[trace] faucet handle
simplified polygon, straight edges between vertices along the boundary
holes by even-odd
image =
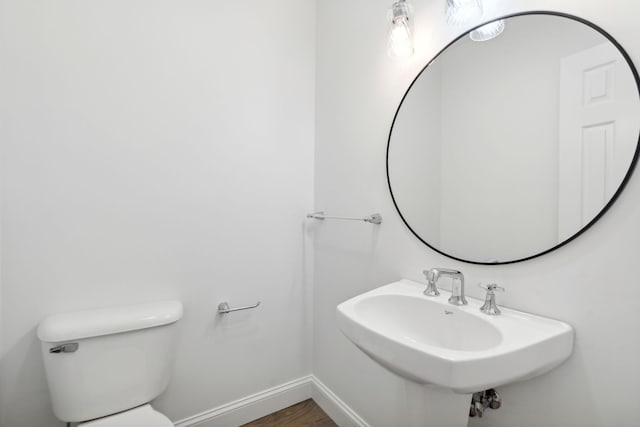
[[[486,284],[479,283],[478,286],[488,291],[487,292],[484,304],[480,307],[480,311],[486,314],[491,315],[499,315],[502,313],[497,306],[495,298],[495,291],[505,291],[504,287],[501,287],[494,283]]]
[[[439,273],[438,269],[432,269],[430,270],[424,270],[423,273],[426,278],[428,283],[427,287],[424,292],[424,295],[429,296],[439,296],[440,294],[437,288],[436,284],[437,278],[438,280]]]
[[[478,287],[479,287],[488,291],[497,291],[504,292],[506,288],[497,285],[496,283],[482,284],[484,283],[478,283]]]

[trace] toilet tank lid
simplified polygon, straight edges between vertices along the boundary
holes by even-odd
[[[173,300],[122,306],[101,308],[89,310],[56,314],[46,317],[38,326],[37,335],[40,340],[46,342],[59,342],[119,333],[154,327],[174,323],[182,317],[183,311],[182,302]]]

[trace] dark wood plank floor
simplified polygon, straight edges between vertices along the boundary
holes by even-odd
[[[302,402],[251,422],[240,427],[338,427],[328,416],[311,398]]]

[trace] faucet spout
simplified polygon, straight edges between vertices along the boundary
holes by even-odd
[[[462,273],[458,271],[459,275],[452,276],[454,279],[452,286],[452,294],[448,301],[450,304],[457,305],[467,305],[467,301],[465,297],[465,292],[464,277]]]

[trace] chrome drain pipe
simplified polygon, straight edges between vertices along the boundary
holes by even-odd
[[[480,392],[473,393],[470,405],[469,413],[469,417],[477,417],[481,418],[484,414],[484,410],[488,408],[495,410],[501,407],[502,401],[501,397],[495,389],[490,389]]]

